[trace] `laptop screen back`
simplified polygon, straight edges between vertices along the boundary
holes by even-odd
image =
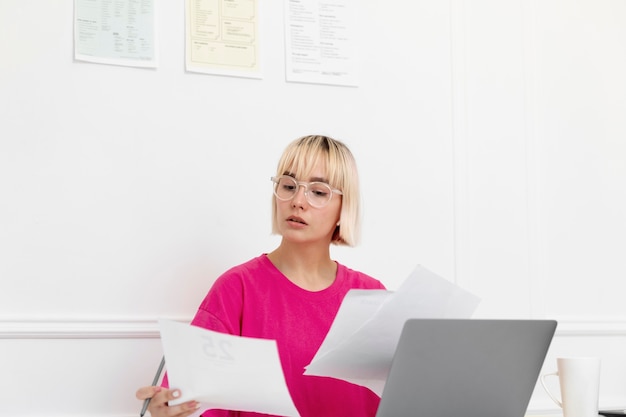
[[[406,416],[433,417],[522,417],[525,413],[554,333],[557,323],[551,320],[490,320],[468,319],[410,319],[404,324],[376,417],[401,417]]]

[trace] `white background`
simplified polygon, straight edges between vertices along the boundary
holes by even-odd
[[[270,176],[285,145],[298,136],[319,132],[345,141],[356,155],[361,173],[364,207],[363,243],[356,248],[335,248],[332,255],[340,262],[378,277],[393,290],[418,263],[483,298],[476,317],[558,319],[559,327],[544,368],[552,372],[557,356],[590,355],[602,357],[601,407],[626,406],[626,307],[624,303],[626,196],[626,2],[615,0],[556,1],[516,0],[427,2],[419,1],[384,6],[372,0],[358,1],[359,88],[286,83],[282,1],[260,3],[263,80],[185,73],[183,2],[157,0],[160,65],[152,70],[73,62],[73,2],[2,0],[0,8],[0,216],[0,416],[132,416],[142,405],[134,399],[135,388],[150,382],[161,356],[156,318],[189,320],[214,279],[229,267],[273,249],[279,238],[270,235]],[[531,411],[557,411],[539,387],[530,402]]]

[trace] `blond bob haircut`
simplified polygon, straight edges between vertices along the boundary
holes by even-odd
[[[342,191],[342,195],[335,194],[333,198],[342,198],[342,202],[339,222],[332,236],[331,243],[338,245],[355,246],[358,242],[360,235],[360,213],[359,208],[360,198],[358,174],[355,160],[351,152],[345,144],[330,137],[318,135],[309,135],[296,139],[287,146],[279,161],[276,174],[278,176],[288,174],[302,180],[309,179],[314,168],[319,162],[326,166],[326,177],[332,187]],[[272,234],[278,234],[277,205],[276,198],[272,198]]]

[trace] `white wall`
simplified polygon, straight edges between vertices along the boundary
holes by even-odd
[[[574,355],[599,355],[603,360],[600,406],[626,406],[626,309],[620,299],[624,295],[626,270],[622,259],[626,249],[624,236],[626,204],[626,123],[623,117],[626,110],[626,52],[626,27],[622,24],[626,15],[626,3],[619,1],[492,1],[452,2],[455,167],[457,171],[455,187],[457,282],[483,296],[480,316],[554,318],[560,323],[543,370],[554,370],[556,357]],[[551,410],[555,407],[539,387],[531,402],[531,410]]]
[[[621,1],[493,1],[407,2],[401,10],[368,0],[359,2],[361,84],[356,88],[285,83],[281,1],[261,4],[266,24],[261,27],[264,79],[257,80],[190,74],[183,70],[183,3],[159,1],[160,68],[144,70],[72,61],[72,2],[3,0],[0,11],[0,254],[0,415],[21,416],[135,416],[139,408],[133,391],[150,381],[161,355],[155,320],[160,317],[188,320],[216,276],[228,267],[273,248],[278,238],[269,235],[270,176],[285,144],[299,135],[320,132],[347,141],[358,158],[364,194],[364,241],[358,248],[336,250],[333,255],[341,262],[381,278],[392,289],[419,263],[483,297],[477,317],[556,318],[560,324],[544,368],[551,371],[556,356],[576,354],[603,357],[601,406],[626,405],[626,307],[621,303],[626,269],[620,255],[625,253],[626,161],[626,79],[626,4]],[[543,392],[536,390],[530,409],[554,411],[555,407]]]

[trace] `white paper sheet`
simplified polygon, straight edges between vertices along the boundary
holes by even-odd
[[[169,404],[175,405],[190,400],[200,401],[202,411],[211,408],[256,412],[289,417],[300,417],[287,388],[275,341],[228,335],[169,320],[160,320],[159,325],[170,387],[181,389],[182,397]]]
[[[478,305],[479,299],[465,290],[418,265],[396,292],[353,290],[349,291],[340,308],[327,336],[309,365],[305,368],[305,375],[329,376],[367,387],[379,395],[382,393],[402,328],[408,318],[470,318]]]
[[[75,59],[90,62],[126,66],[156,68],[157,64],[157,54],[155,25],[156,17],[154,0],[126,1],[102,0],[74,0],[74,37]]]
[[[285,15],[285,45],[286,79],[290,82],[296,82],[351,86],[358,86],[356,50],[357,44],[356,12],[359,7],[359,2],[352,0],[284,0]]]

